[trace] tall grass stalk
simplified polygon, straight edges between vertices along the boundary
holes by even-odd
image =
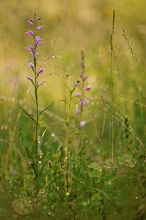
[[[110,139],[111,151],[111,158],[113,162],[114,158],[114,147],[113,132],[113,116],[114,112],[113,105],[113,56],[114,52],[113,41],[114,32],[115,24],[115,8],[113,11],[112,29],[110,37],[110,49],[111,65],[111,69],[110,84],[110,99],[111,97],[110,104],[110,134],[111,132],[110,136],[111,135]]]
[[[129,41],[131,40],[129,40],[127,31],[122,27],[121,26],[122,32],[122,34],[124,38],[125,39],[129,50],[132,56],[132,57],[135,61],[136,62],[137,62],[137,58],[136,54],[133,49],[132,44],[133,43]]]

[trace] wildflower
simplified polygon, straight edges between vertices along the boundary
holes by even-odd
[[[81,74],[79,75],[82,80],[85,81],[87,80],[89,76],[88,75],[84,76],[82,75],[84,74]]]
[[[44,68],[40,68],[37,74],[39,74],[43,72],[44,72]]]
[[[78,85],[80,90],[79,92],[76,92],[76,97],[79,97],[79,102],[78,100],[79,105],[79,107],[77,103],[76,108],[76,114],[79,115],[80,115],[80,119],[82,118],[82,114],[84,110],[88,104],[89,103],[89,99],[86,95],[86,91],[87,91],[91,90],[91,86],[90,85],[86,85],[86,82],[85,82],[88,78],[89,76],[84,74],[85,70],[85,66],[84,61],[85,55],[83,51],[81,51],[81,68],[79,76],[80,78],[80,84]],[[85,126],[86,122],[87,121],[80,121],[79,126],[81,127]]]
[[[32,81],[33,79],[29,76],[27,76],[27,79]]]
[[[31,27],[33,25],[32,30],[33,31],[29,30],[25,33],[32,37],[33,43],[33,44],[28,46],[27,48],[29,52],[32,56],[32,62],[28,62],[29,67],[32,69],[33,73],[33,77],[27,76],[27,78],[32,84],[34,88],[33,100],[35,104],[35,116],[32,115],[27,112],[20,107],[34,122],[35,120],[35,139],[34,150],[33,148],[31,149],[35,154],[36,159],[34,159],[34,166],[32,166],[35,176],[35,179],[37,179],[39,175],[39,168],[40,160],[38,160],[40,147],[39,140],[39,124],[40,119],[39,116],[40,114],[38,106],[39,106],[38,91],[38,87],[43,85],[44,83],[44,81],[40,82],[38,80],[39,74],[43,72],[44,70],[44,68],[39,68],[38,70],[37,61],[38,61],[36,57],[38,53],[37,50],[37,46],[41,44],[42,43],[42,39],[38,36],[36,35],[38,31],[42,29],[42,25],[38,26],[37,25],[36,23],[41,19],[40,17],[38,18],[37,19],[36,14],[34,14],[34,19],[29,18],[28,23]],[[39,190],[38,184],[35,189],[36,192],[40,191]],[[45,109],[43,111],[47,109],[45,107]]]
[[[30,54],[33,55],[33,58],[36,59],[36,55],[38,55],[38,52],[34,51],[30,52]]]
[[[83,99],[81,99],[81,104],[83,107],[87,106],[88,102],[87,100]]]
[[[43,82],[39,83],[38,86],[42,86],[45,82],[44,80]]]
[[[29,76],[27,76],[27,79],[31,81],[34,86],[34,84],[33,79]]]
[[[80,127],[81,127],[85,126],[86,122],[87,121],[81,121],[80,123]]]
[[[43,43],[40,41],[43,40],[39,37],[41,36],[37,36],[36,38],[35,36],[35,45],[39,45]]]
[[[36,22],[40,20],[41,19],[40,17],[36,18],[36,13],[34,16],[34,19],[30,18],[28,21],[28,24],[31,26],[33,26],[33,31],[29,30],[25,33],[27,34],[33,38],[33,44],[28,46],[27,49],[28,49],[30,54],[32,55],[33,61],[34,62],[28,62],[28,64],[31,68],[34,73],[34,80],[29,76],[26,78],[31,81],[35,87],[36,88],[44,84],[44,82],[38,83],[38,81],[36,79],[38,78],[39,74],[43,72],[44,70],[44,68],[37,69],[37,61],[36,56],[38,55],[37,46],[41,44],[42,44],[42,40],[41,37],[36,35],[37,31],[40,31],[41,30],[43,26],[42,25],[36,26]]]
[[[34,35],[33,31],[29,30],[25,33],[31,36],[35,36]]]
[[[28,62],[28,64],[30,67],[34,67],[34,64],[32,62]]]
[[[34,22],[34,20],[33,19],[29,19],[28,22],[30,26],[33,26]]]
[[[76,114],[79,115],[80,113],[80,109],[78,105],[76,105]]]
[[[34,51],[34,47],[31,45],[28,46],[30,47],[26,48],[31,51]]]
[[[86,88],[86,92],[87,91],[91,90],[91,86],[89,84]]]
[[[35,48],[34,46],[30,45],[27,49],[32,52],[29,53],[33,56],[34,59],[36,59],[36,55],[38,55],[38,53]]]
[[[75,95],[76,97],[80,97],[81,95],[81,93],[80,92],[76,92]]]
[[[37,31],[41,30],[43,26],[41,25],[37,27]]]

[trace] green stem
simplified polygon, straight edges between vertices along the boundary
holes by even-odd
[[[37,156],[38,152],[38,126],[39,122],[38,111],[38,99],[37,86],[37,82],[36,80],[35,90],[35,94],[36,108],[36,116],[35,131],[35,149],[36,163],[36,175],[37,173],[36,178],[38,177],[38,154]]]
[[[111,98],[110,96],[111,100],[110,105],[111,114],[110,118],[111,132],[111,158],[113,162],[114,160],[114,150],[113,135],[113,112],[114,114],[113,107],[113,52],[114,54],[113,41],[114,30],[115,24],[115,10],[113,10],[113,18],[112,27],[112,31],[110,37],[110,46],[111,62],[111,75],[110,90],[110,94]]]
[[[72,95],[75,89],[74,87],[72,90],[69,90],[70,94],[68,106],[68,116],[66,126],[66,137],[64,151],[64,174],[65,188],[65,192],[67,196],[69,193],[69,163],[70,157],[69,153],[70,141],[70,129],[71,113],[71,109]]]
[[[36,115],[35,130],[35,166],[36,170],[35,175],[36,183],[35,181],[36,195],[38,192],[38,133],[39,119],[38,100],[38,86],[37,75],[36,64],[36,60],[34,57],[34,75],[35,73],[34,80],[34,85],[35,101],[35,107]]]

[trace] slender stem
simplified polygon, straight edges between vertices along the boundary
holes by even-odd
[[[111,62],[111,76],[110,89],[110,93],[111,99],[110,106],[111,114],[110,118],[111,124],[110,122],[111,128],[111,157],[113,162],[114,158],[114,150],[113,135],[113,54],[114,50],[113,45],[113,37],[114,33],[115,19],[115,10],[113,10],[113,18],[112,27],[112,31],[110,37],[110,46]]]
[[[36,112],[36,116],[35,131],[35,151],[36,165],[36,179],[38,176],[38,154],[37,156],[38,152],[38,128],[39,122],[39,118],[38,114],[39,116],[38,107],[38,91],[37,93],[38,89],[38,87],[37,83],[38,85],[37,78],[36,76],[35,79],[35,86],[34,88],[35,92],[34,90],[35,94],[35,98]]]
[[[81,50],[81,77],[82,75],[81,80],[81,96],[82,100],[79,101],[81,102],[80,105],[80,109],[79,122],[83,121],[82,120],[83,112],[83,106],[82,101],[85,102],[86,102],[85,99],[84,93],[85,81],[85,73],[84,75],[85,71],[85,65],[84,61],[85,59],[85,55],[83,50]],[[80,148],[82,141],[82,135],[79,135],[78,138],[78,144],[79,148]],[[79,123],[79,131],[83,130],[82,129],[82,128]]]
[[[35,150],[34,148],[35,154],[35,188],[36,192],[35,190],[36,196],[38,192],[38,132],[39,118],[39,114],[38,105],[39,107],[38,100],[38,84],[37,77],[38,79],[37,72],[37,64],[35,56],[34,59],[34,88],[35,104],[35,115],[36,113],[35,122]],[[34,37],[35,39],[35,36]],[[36,48],[35,49],[36,51]]]
[[[81,62],[82,60],[81,65],[82,78],[81,89],[81,94],[83,101],[85,101],[84,98],[84,84],[85,80],[84,76],[85,70],[85,64],[84,63],[85,55],[83,51],[81,51]],[[82,114],[83,110],[83,106],[81,103],[81,108],[80,121],[81,121]]]
[[[69,135],[70,137],[69,132],[69,128],[67,125],[66,132],[66,139],[64,153],[65,153],[64,156],[64,171],[65,185],[65,192],[68,193],[69,189]]]
[[[35,103],[35,111],[36,115],[35,130],[35,166],[36,170],[35,174],[36,182],[36,194],[38,191],[38,180],[37,182],[38,174],[38,133],[39,117],[39,112],[38,108],[39,104],[38,99],[38,82],[37,77],[38,79],[37,70],[37,66],[36,51],[37,45],[35,45],[35,39],[36,35],[35,24],[34,27],[34,55],[33,59],[34,65],[34,87]],[[36,13],[34,16],[34,20],[36,23]]]
[[[68,107],[68,114],[66,126],[66,137],[64,151],[64,172],[65,188],[65,192],[67,196],[69,193],[69,168],[70,154],[69,152],[70,148],[70,130],[71,114],[71,109],[72,95],[75,89],[75,87],[71,90],[69,90],[70,93]]]

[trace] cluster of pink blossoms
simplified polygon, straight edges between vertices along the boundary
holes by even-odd
[[[33,45],[28,45],[30,46],[26,48],[30,51],[29,52],[32,56],[33,60],[32,62],[28,62],[28,64],[31,68],[33,71],[35,75],[35,79],[37,79],[40,73],[42,73],[44,70],[44,68],[40,68],[38,71],[36,67],[37,65],[37,54],[38,56],[37,48],[41,43],[42,45],[42,40],[39,35],[38,37],[37,35],[38,31],[39,31],[44,27],[41,25],[37,26],[36,23],[40,20],[42,19],[40,17],[36,18],[36,13],[33,20],[32,18],[28,20],[28,24],[32,27],[33,27],[33,31],[31,30],[29,30],[25,33],[27,34],[33,38]],[[27,76],[28,80],[30,80],[33,84],[34,86],[34,82],[33,79],[29,76]],[[45,82],[41,82],[43,83],[38,84],[39,87],[41,85]]]
[[[80,92],[76,92],[76,97],[79,97],[79,101],[77,105],[76,103],[76,113],[77,115],[81,115],[84,109],[88,104],[89,103],[89,99],[87,98],[85,92],[86,94],[86,92],[91,90],[91,86],[89,85],[85,86],[85,83],[89,76],[88,75],[84,76],[85,69],[84,60],[84,53],[85,52],[81,51],[81,57],[82,61],[81,66],[81,72],[79,76],[80,76],[81,82],[76,85],[78,88],[79,86]],[[80,121],[80,127],[81,127],[85,126],[86,122],[87,121]]]

